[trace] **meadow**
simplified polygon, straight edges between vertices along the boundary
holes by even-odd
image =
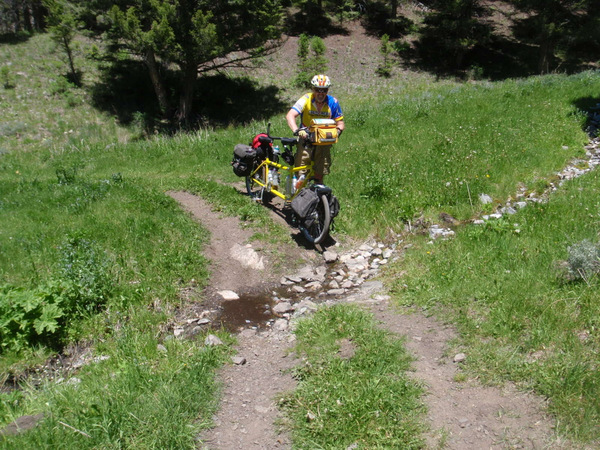
[[[35,430],[17,437],[0,438],[1,448],[67,447],[72,448],[191,448],[219,403],[215,372],[226,361],[230,348],[205,347],[202,340],[167,342],[166,351],[157,350],[161,327],[181,302],[178,292],[193,279],[202,287],[208,284],[207,262],[201,255],[209,237],[165,192],[181,188],[204,197],[224,214],[236,215],[257,231],[255,238],[288,239],[288,232],[272,222],[265,210],[240,194],[231,184],[237,181],[229,164],[235,143],[247,142],[271,122],[273,135],[287,134],[283,111],[266,120],[168,135],[146,135],[138,121],[124,126],[108,113],[95,110],[87,89],[96,81],[91,65],[82,89],[64,82],[57,64],[48,61],[49,41],[43,34],[22,42],[0,45],[0,59],[11,62],[0,90],[0,334],[0,382],[21,378],[56,352],[78,342],[109,358],[82,368],[77,385],[51,381],[1,393],[0,425],[24,414],[45,413],[45,419]],[[418,76],[386,83],[386,89],[343,94],[347,129],[334,151],[334,171],[327,179],[342,204],[335,237],[348,244],[373,235],[382,240],[403,232],[407,223],[419,219],[435,222],[442,211],[462,221],[493,210],[522,188],[529,192],[542,190],[570,160],[585,154],[587,111],[599,102],[600,76],[597,71],[571,75],[552,75],[494,82],[437,82]],[[598,174],[593,172],[563,185],[545,204],[531,205],[512,216],[485,225],[458,227],[454,239],[430,243],[426,235],[406,235],[412,247],[383,275],[396,303],[439,315],[457,326],[462,340],[455,345],[468,354],[464,373],[490,383],[511,381],[546,398],[563,434],[585,442],[600,438],[597,424],[600,419],[598,276],[592,269],[580,277],[568,276],[562,264],[586,241],[597,248],[600,211]],[[312,387],[346,379],[360,383],[371,358],[398,361],[397,373],[409,370],[409,362],[395,342],[388,350],[372,324],[358,312],[341,307],[310,318],[297,330],[302,349],[319,363],[299,375],[305,384],[283,404],[292,418],[304,417],[298,398],[310,398]],[[369,407],[407,418],[394,423],[374,420],[373,430],[388,430],[408,448],[422,446],[418,387],[408,386],[394,402],[385,401],[385,392],[398,392],[392,380],[357,399],[378,398],[382,401]],[[336,338],[328,334],[326,323],[340,318],[348,324],[340,336],[361,335],[364,345],[353,363],[334,368],[327,356]],[[305,427],[296,419],[298,443],[346,433],[353,425],[341,422],[339,430]],[[366,446],[401,445],[383,432],[363,436]],[[481,204],[479,194],[492,196],[493,204]],[[393,409],[405,404],[415,415]],[[234,338],[224,333],[220,336],[230,345]],[[323,330],[313,336],[306,329]],[[310,348],[326,349],[314,355]]]

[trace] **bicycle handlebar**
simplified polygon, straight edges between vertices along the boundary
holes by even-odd
[[[268,137],[260,137],[259,140],[262,143],[271,143],[275,140],[279,140],[285,145],[290,145],[298,143],[298,139],[296,138],[279,137],[273,136],[270,135],[270,131],[271,123],[269,122],[267,127],[267,131],[266,133]]]

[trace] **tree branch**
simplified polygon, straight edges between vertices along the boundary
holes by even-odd
[[[198,66],[198,73],[201,74],[229,67],[242,68],[251,68],[243,63],[255,60],[259,58],[271,55],[279,49],[287,40],[287,38],[284,40],[274,41],[259,54],[258,55],[250,54],[245,52],[241,55],[237,56],[232,59],[223,58],[200,63]],[[227,56],[233,55],[234,51]]]

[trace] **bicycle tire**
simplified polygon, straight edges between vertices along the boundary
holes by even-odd
[[[258,184],[255,180],[257,180],[266,185],[266,166],[263,165],[255,172],[250,176],[245,177],[246,184],[246,188],[248,195],[252,198],[259,200],[263,200],[264,191],[264,187]]]
[[[328,197],[325,195],[321,195],[319,203],[317,207],[317,218],[309,228],[301,227],[301,229],[306,239],[311,243],[317,245],[323,242],[328,235],[331,222],[331,220]]]

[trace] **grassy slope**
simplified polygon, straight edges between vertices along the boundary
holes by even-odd
[[[20,64],[35,61],[15,88],[1,91],[2,107],[10,119],[3,129],[2,148],[11,152],[0,157],[0,272],[3,281],[30,287],[60,273],[63,262],[59,250],[66,238],[82,234],[106,252],[118,290],[108,302],[111,311],[104,319],[92,319],[77,332],[84,335],[87,330],[109,339],[105,352],[116,356],[110,363],[90,371],[90,390],[123,373],[125,385],[138,377],[137,362],[119,354],[120,345],[134,346],[125,338],[140,331],[139,347],[148,349],[149,376],[165,380],[173,368],[151,349],[156,347],[155,337],[141,332],[149,321],[161,321],[165,316],[149,317],[135,306],[153,301],[176,302],[180,283],[206,279],[205,262],[197,257],[207,236],[161,193],[168,189],[185,188],[202,194],[223,210],[268,227],[266,212],[216,181],[236,181],[228,165],[234,143],[248,141],[253,133],[264,130],[265,124],[156,139],[130,144],[118,143],[129,131],[115,127],[108,118],[95,115],[84,101],[68,108],[71,98],[85,98],[85,92],[68,88],[69,94],[43,95],[57,69],[46,66],[44,37],[38,36],[27,43],[1,49],[10,52],[15,75]],[[581,154],[585,140],[578,105],[597,94],[600,83],[598,74],[586,73],[570,77],[556,76],[469,85],[404,80],[386,84],[385,92],[373,91],[373,97],[347,95],[343,100],[349,130],[335,150],[335,171],[328,179],[344,207],[337,223],[341,233],[357,238],[401,229],[405,220],[421,213],[432,219],[442,210],[464,219],[485,208],[477,202],[477,195],[485,192],[501,203],[522,183],[534,189],[574,156]],[[553,408],[570,431],[583,438],[595,436],[592,425],[599,415],[593,403],[598,396],[598,384],[589,375],[597,372],[597,284],[563,284],[549,271],[552,261],[565,258],[566,247],[584,238],[596,239],[597,212],[595,174],[567,187],[546,207],[528,209],[510,220],[520,222],[522,233],[514,236],[511,224],[460,232],[455,240],[430,246],[417,245],[389,275],[409,268],[409,274],[395,285],[399,302],[449,311],[462,328],[473,372],[494,379],[522,380],[553,400]],[[114,409],[94,406],[78,399],[96,396],[86,387],[82,394],[69,391],[71,408],[51,407],[56,417],[74,417],[85,430],[98,421],[95,411],[99,408],[105,421],[132,407],[118,387],[106,390],[126,399]],[[28,403],[17,393],[13,401],[5,403],[0,419],[8,422],[15,414],[46,409],[41,402]],[[172,363],[202,349],[194,343],[190,348],[175,347]],[[119,442],[119,436],[97,429],[94,443]],[[274,135],[287,133],[282,116],[273,117]],[[147,445],[154,439],[152,419],[147,419],[148,427],[141,431]],[[178,372],[184,381],[197,370],[183,367]],[[66,392],[49,390],[49,398],[60,399]],[[123,323],[123,315],[128,316],[127,326],[110,337]],[[35,130],[50,129],[42,138]],[[44,71],[38,77],[34,64]],[[210,418],[210,407],[201,416]],[[153,410],[168,407],[163,402]]]

